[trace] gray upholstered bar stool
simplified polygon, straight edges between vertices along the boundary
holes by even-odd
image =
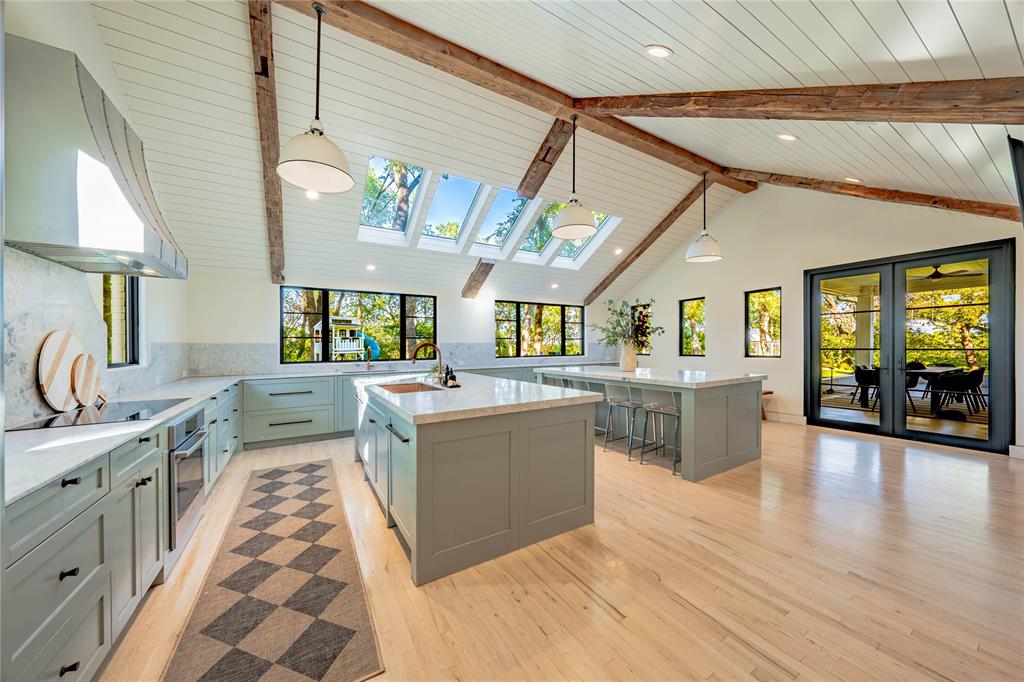
[[[672,473],[675,474],[677,465],[681,460],[678,443],[678,433],[681,423],[681,409],[677,402],[677,394],[671,391],[644,388],[642,392],[642,405],[645,413],[642,440],[640,460],[643,464],[643,457],[646,452],[656,452],[667,449],[668,442],[666,437],[665,420],[669,419],[674,420],[676,436],[672,446],[673,454]],[[653,441],[647,440],[648,424],[653,415],[654,437]],[[649,442],[653,445],[648,447]]]
[[[642,403],[631,399],[629,388],[624,384],[605,384],[605,398],[608,408],[606,419],[604,450],[607,451],[607,443],[624,438],[628,438],[628,458],[631,459],[635,426],[636,411],[643,407]],[[615,437],[613,428],[614,424],[614,413],[617,408],[624,411],[627,420],[626,427],[627,432],[625,436]]]

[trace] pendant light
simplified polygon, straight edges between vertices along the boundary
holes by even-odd
[[[697,238],[687,249],[685,261],[698,263],[718,261],[722,259],[719,243],[707,232],[706,210],[707,171],[703,176],[703,222],[702,229]]]
[[[313,3],[317,16],[315,115],[307,131],[291,138],[281,151],[276,171],[282,179],[311,193],[336,193],[348,191],[355,185],[350,173],[347,161],[342,151],[325,136],[319,116],[321,37],[322,17],[327,11],[320,3]]]
[[[552,236],[565,240],[572,240],[588,238],[594,235],[597,231],[593,214],[579,202],[575,195],[576,143],[576,122],[578,117],[575,113],[571,116],[572,126],[572,192],[569,200],[558,214],[556,227],[552,231]]]

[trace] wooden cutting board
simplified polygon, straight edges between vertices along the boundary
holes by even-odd
[[[83,353],[74,360],[72,368],[72,391],[79,405],[87,408],[95,405],[100,388],[98,363],[92,353]]]
[[[44,400],[54,409],[62,412],[79,407],[72,389],[72,368],[75,360],[83,351],[82,345],[69,330],[59,329],[50,333],[43,342],[38,361],[38,382]]]

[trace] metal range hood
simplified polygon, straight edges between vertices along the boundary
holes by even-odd
[[[6,244],[21,250],[82,271],[184,279],[188,270],[187,261],[164,222],[148,179],[142,142],[73,53],[9,34],[5,36]]]

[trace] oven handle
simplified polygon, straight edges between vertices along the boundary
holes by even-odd
[[[171,453],[174,461],[177,462],[181,461],[193,455],[197,450],[201,448],[207,439],[209,434],[206,430],[198,431],[193,437],[195,441],[191,446],[186,449],[180,449],[176,450]]]

